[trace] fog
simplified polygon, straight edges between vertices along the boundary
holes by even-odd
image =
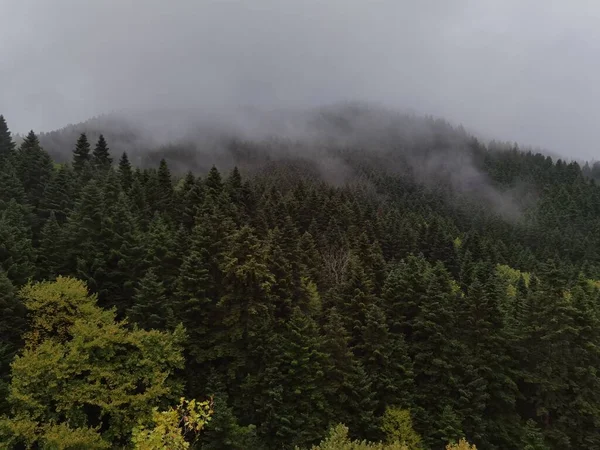
[[[249,1],[165,0],[0,0],[3,24],[0,28],[0,109],[15,132],[46,131],[112,111],[170,108],[225,112],[243,105],[265,109],[313,107],[348,100],[375,102],[393,108],[440,116],[491,138],[515,141],[574,157],[599,158],[596,135],[600,90],[595,87],[600,57],[600,4],[590,1],[442,0],[405,1],[401,0],[255,0]]]

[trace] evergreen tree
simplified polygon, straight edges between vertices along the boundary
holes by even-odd
[[[13,200],[8,205],[5,210],[0,213],[0,267],[6,274],[13,284],[20,286],[27,282],[28,279],[34,275],[35,252],[32,244],[31,235],[31,229],[28,225],[28,218],[24,209]]]
[[[17,351],[22,346],[21,335],[26,331],[26,325],[25,308],[21,301],[17,296],[16,291],[4,271],[0,268],[0,409],[3,413],[8,412],[7,407],[6,400],[8,392],[8,386],[10,371],[10,364],[14,357]]]
[[[296,308],[281,334],[276,332],[271,334],[264,346],[266,353],[264,357],[265,368],[245,383],[247,395],[252,395],[255,404],[254,411],[261,425],[258,429],[259,437],[272,448],[292,448],[300,445],[305,446],[317,440],[323,434],[326,424],[325,417],[324,367],[326,363],[326,356],[320,349],[320,339],[316,325],[312,319]]]
[[[8,128],[7,123],[3,115],[0,115],[0,163],[1,163],[12,157],[15,151],[15,145],[10,132]]]
[[[174,192],[171,175],[171,174],[166,161],[162,159],[159,166],[157,177],[158,184],[157,189],[157,195],[155,207],[157,211],[161,211],[169,214],[173,210]]]
[[[11,200],[13,199],[20,204],[24,204],[26,198],[24,189],[13,163],[9,160],[0,161],[0,209],[4,209]]]
[[[394,336],[389,333],[384,314],[377,305],[373,304],[368,307],[363,328],[363,335],[359,350],[364,367],[372,383],[373,389],[376,393],[377,405],[375,412],[377,416],[382,416],[387,406],[411,408],[414,394],[412,361],[408,355],[408,351],[401,336]]]
[[[130,161],[126,152],[123,152],[118,165],[118,170],[122,186],[124,191],[129,191],[132,185],[133,181],[133,173]]]
[[[159,279],[152,269],[149,269],[139,283],[139,286],[136,288],[132,306],[129,310],[127,314],[130,320],[145,329],[155,329],[164,330],[171,321],[172,311],[168,303],[163,284]]]
[[[342,324],[342,318],[335,307],[329,310],[326,323],[323,330],[323,340],[322,349],[328,357],[325,367],[327,395],[327,404],[330,420],[345,423],[361,437],[377,436],[375,410],[377,406],[373,384],[362,365],[349,348],[349,336]]]
[[[78,139],[74,150],[73,151],[73,157],[72,164],[74,169],[76,173],[81,174],[86,170],[86,166],[91,163],[91,159],[90,150],[91,148],[85,133],[81,133],[80,137]]]
[[[76,190],[74,186],[74,176],[69,166],[65,165],[61,165],[58,170],[54,173],[48,184],[46,185],[43,196],[40,203],[40,209],[39,214],[43,220],[48,219],[51,214],[54,214],[56,219],[60,224],[64,224],[68,215],[74,207]]]
[[[65,247],[67,247],[67,240],[63,230],[57,220],[54,211],[51,211],[50,216],[41,230],[39,246],[37,257],[37,270],[38,278],[48,280],[53,279],[58,275],[65,275],[67,262],[65,256]]]
[[[16,165],[17,173],[23,185],[26,195],[29,204],[37,208],[43,196],[44,191],[53,174],[53,165],[50,156],[41,147],[38,138],[31,130],[19,148],[16,159],[17,163]]]
[[[101,133],[92,154],[92,163],[96,170],[105,170],[109,169],[112,165],[112,160],[107,143],[103,135]]]

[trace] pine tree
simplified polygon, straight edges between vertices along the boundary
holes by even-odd
[[[106,306],[116,306],[119,317],[123,315],[126,310],[131,307],[135,284],[143,272],[143,267],[144,250],[142,242],[142,237],[138,224],[130,210],[130,205],[125,194],[121,192],[114,203],[106,206],[102,219],[101,230],[102,260],[95,277],[98,288],[99,301]]]
[[[461,422],[462,418],[457,415],[456,406],[457,399],[454,394],[461,387],[460,372],[460,362],[455,357],[465,351],[457,337],[456,320],[457,294],[454,290],[451,277],[440,262],[432,270],[426,292],[418,314],[414,320],[409,350],[413,360],[415,381],[415,418],[419,430],[426,430],[430,433],[422,433],[426,444],[433,446],[440,442],[435,430],[428,429],[427,425],[441,421],[445,423],[450,416],[456,417],[456,421]],[[445,399],[451,414],[436,407],[439,403],[439,399]],[[450,436],[442,436],[445,440]],[[447,425],[437,425],[442,428]]]
[[[256,435],[256,427],[253,425],[245,426],[241,426],[234,413],[233,408],[228,405],[228,395],[222,392],[217,392],[214,396],[214,414],[200,438],[200,449],[205,450],[244,450],[249,449],[262,450],[265,448]]]
[[[135,291],[135,295],[133,301],[133,305],[129,310],[127,314],[130,320],[145,329],[155,329],[162,330],[166,329],[168,324],[172,322],[172,311],[165,294],[164,286],[152,269],[149,269],[140,281],[138,286]]]
[[[28,279],[34,275],[35,252],[32,244],[31,235],[31,229],[28,223],[28,219],[26,214],[27,210],[12,200],[7,206],[5,210],[0,213],[0,267],[6,274],[13,284],[17,286],[23,285]]]
[[[77,174],[82,174],[86,168],[87,165],[91,163],[91,159],[90,150],[91,148],[85,133],[81,133],[80,137],[78,139],[74,150],[73,151],[73,159],[72,164],[74,169]]]
[[[43,193],[53,174],[53,165],[50,156],[41,147],[38,138],[33,131],[30,131],[20,147],[16,159],[16,165],[17,173],[23,185],[29,204],[37,208],[43,196]]]
[[[166,213],[171,213],[173,208],[174,192],[170,170],[165,160],[161,158],[157,176],[158,186],[157,197],[155,206],[156,210]]]
[[[213,350],[218,354],[224,356],[230,374],[236,374],[245,367],[249,360],[247,349],[259,339],[259,331],[273,323],[273,316],[272,303],[269,295],[271,286],[274,281],[274,276],[268,271],[265,249],[256,236],[252,228],[246,226],[232,234],[222,260],[221,269],[223,276],[223,292],[217,306],[222,319],[223,329],[219,345]]]
[[[378,417],[384,414],[386,406],[391,406],[408,408],[412,407],[412,402],[414,394],[412,361],[408,355],[408,350],[401,336],[392,336],[387,328],[385,316],[377,305],[371,304],[368,309],[362,329],[362,341],[358,349],[364,367],[372,383],[373,389],[376,394],[377,406],[375,412]]]
[[[377,436],[375,412],[377,402],[372,382],[362,365],[349,348],[349,336],[342,324],[342,318],[335,307],[329,310],[327,314],[327,321],[323,329],[323,342],[322,349],[327,356],[327,362],[325,366],[328,414],[331,421],[338,421],[346,424],[363,438],[370,436]]]
[[[24,204],[26,198],[23,186],[17,174],[17,171],[12,161],[7,159],[3,161],[0,159],[0,210],[5,208],[9,202],[13,199],[20,204]]]
[[[191,179],[187,176],[180,195],[181,196],[180,205],[180,215],[182,224],[189,230],[193,228],[196,218],[199,214],[204,203],[205,198],[204,185],[201,180],[196,180],[192,183],[190,183]]]
[[[39,213],[42,220],[47,220],[52,212],[59,224],[64,224],[68,215],[74,207],[75,199],[74,175],[69,166],[63,164],[59,168],[53,175],[51,179],[45,188],[44,193],[39,206],[40,210]]]
[[[49,280],[54,278],[58,275],[66,275],[66,266],[65,249],[67,246],[67,241],[63,230],[56,219],[55,212],[51,210],[50,216],[43,226],[40,236],[39,249],[37,255],[37,274],[39,279]]]
[[[392,333],[404,335],[410,344],[413,340],[415,320],[420,313],[422,304],[426,301],[426,293],[430,279],[431,267],[422,257],[410,255],[396,266],[389,274],[384,285],[382,294],[384,311],[388,321],[389,328]]]
[[[106,170],[112,167],[112,160],[107,143],[103,135],[101,133],[92,154],[92,164],[96,170]]]
[[[72,214],[68,218],[66,233],[70,242],[68,252],[66,269],[68,273],[73,273],[88,283],[89,287],[94,290],[98,288],[95,278],[95,271],[102,266],[102,254],[103,250],[102,237],[102,224],[104,203],[101,190],[96,180],[91,180],[83,189]]]
[[[189,335],[188,364],[192,372],[198,374],[197,367],[208,362],[211,357],[211,348],[214,344],[219,326],[219,318],[216,313],[217,293],[215,279],[211,276],[219,260],[219,255],[211,255],[211,233],[201,221],[193,230],[189,252],[183,260],[175,285],[175,313],[176,321],[183,323]],[[202,384],[204,380],[194,380],[194,384]]]
[[[131,188],[133,181],[133,173],[130,161],[126,152],[123,153],[119,161],[118,170],[123,190],[127,192]]]
[[[144,188],[138,178],[133,181],[131,189],[128,191],[128,195],[131,206],[132,213],[139,223],[142,230],[146,231],[152,217],[151,209],[147,200]]]
[[[25,308],[21,301],[17,296],[16,291],[4,271],[0,267],[0,411],[8,413],[6,401],[8,392],[8,384],[10,376],[10,364],[14,357],[18,349],[22,346],[21,337],[26,329],[26,323]]]
[[[224,188],[222,180],[220,173],[214,165],[210,170],[208,175],[204,181],[204,184],[206,188],[207,195],[211,197],[215,201],[222,193]]]
[[[177,277],[183,255],[177,254],[176,234],[169,222],[163,214],[156,213],[144,238],[145,248],[144,266],[149,269],[152,268],[164,283],[167,295],[169,296],[173,293],[175,281]]]
[[[271,448],[293,448],[293,446],[306,446],[318,439],[324,432],[327,424],[325,410],[325,375],[323,369],[326,363],[326,355],[320,350],[321,340],[316,325],[310,317],[295,309],[282,333],[272,332],[264,346],[264,369],[246,381],[244,391],[249,396],[253,396],[254,410],[260,425],[258,429],[259,435]]]
[[[5,119],[3,115],[0,115],[0,164],[13,156],[15,151],[15,145]]]

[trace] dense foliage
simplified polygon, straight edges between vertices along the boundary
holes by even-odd
[[[508,147],[485,146],[470,138],[462,139],[463,164],[476,173],[478,185],[468,189],[447,173],[418,172],[429,161],[454,157],[454,139],[465,132],[443,125],[427,139],[380,152],[350,147],[324,148],[322,157],[335,158],[350,174],[341,185],[328,182],[308,158],[265,159],[259,143],[238,143],[239,168],[224,174],[214,167],[207,173],[172,174],[167,161],[146,169],[133,167],[124,153],[113,167],[107,139],[90,144],[84,134],[73,145],[73,163],[54,164],[32,131],[17,149],[2,118],[0,122],[0,409],[11,419],[12,433],[27,441],[67,430],[74,439],[102,439],[125,445],[140,415],[151,415],[153,407],[168,407],[182,395],[190,399],[214,398],[214,414],[194,449],[373,448],[443,449],[449,441],[468,449],[463,437],[481,449],[600,449],[600,235],[600,187],[578,165]],[[260,169],[247,162],[262,153]]]

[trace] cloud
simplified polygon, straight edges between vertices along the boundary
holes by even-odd
[[[101,113],[124,109],[199,108],[210,112],[249,104],[263,108],[317,106],[345,100],[369,101],[443,117],[494,138],[514,140],[576,157],[597,158],[595,131],[599,117],[600,92],[595,85],[600,62],[600,5],[591,1],[538,1],[496,0],[416,1],[400,0],[176,0],[169,2],[154,0],[18,0],[2,4],[3,25],[0,29],[0,107],[15,131],[53,129]]]

